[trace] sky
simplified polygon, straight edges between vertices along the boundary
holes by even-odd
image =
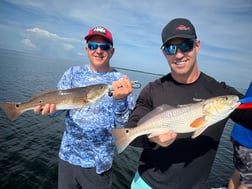
[[[252,40],[252,0],[201,0],[197,1],[187,0],[178,0],[174,1],[170,0],[145,1],[139,0],[75,0],[71,1],[65,0],[0,0],[0,48],[15,50],[27,53],[38,54],[43,57],[47,57],[60,59],[73,60],[79,63],[89,63],[84,50],[86,44],[84,37],[91,28],[100,25],[104,26],[112,32],[114,41],[115,53],[111,60],[111,66],[136,70],[159,74],[167,74],[170,70],[167,62],[162,53],[160,48],[162,44],[161,37],[161,33],[163,28],[168,22],[174,18],[182,17],[190,20],[195,27],[198,38],[201,42],[201,48],[198,54],[198,60],[199,68],[204,72],[220,81],[224,81],[228,84],[240,88],[247,88],[252,80],[252,64],[251,60]]]

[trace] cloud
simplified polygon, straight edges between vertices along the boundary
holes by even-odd
[[[53,54],[54,56],[81,59],[82,61],[86,53],[83,49],[84,42],[83,37],[90,28],[99,25],[103,25],[109,29],[113,34],[114,44],[116,51],[111,62],[116,64],[119,67],[133,68],[139,70],[150,71],[163,74],[167,73],[169,69],[162,54],[160,49],[161,43],[161,32],[163,28],[168,21],[175,17],[184,17],[189,18],[196,27],[198,39],[201,40],[201,49],[199,55],[199,63],[206,73],[212,74],[222,81],[223,77],[223,73],[227,67],[233,67],[226,74],[247,76],[250,79],[245,79],[241,77],[235,77],[235,81],[239,79],[241,83],[248,82],[251,78],[250,50],[252,47],[250,31],[252,30],[251,18],[252,14],[252,4],[251,0],[225,0],[199,1],[195,2],[189,0],[173,1],[167,4],[167,0],[160,0],[154,3],[142,3],[142,1],[109,0],[103,3],[98,0],[85,0],[85,4],[80,0],[73,1],[70,6],[68,0],[43,1],[23,0],[21,1],[13,0],[0,1],[0,34],[0,46],[16,49],[17,42],[23,39],[30,39],[30,45],[39,47],[41,55],[45,56]],[[29,45],[29,40],[27,40],[25,45],[18,47],[22,50]]]
[[[69,44],[65,44],[63,45],[64,49],[65,50],[69,51],[75,48],[73,45]]]
[[[39,37],[53,40],[59,40],[67,42],[74,42],[74,43],[78,42],[78,43],[83,41],[77,39],[71,38],[62,37],[56,34],[50,32],[46,30],[38,28],[39,27],[34,27],[36,28],[32,28],[25,30],[32,33]]]
[[[36,45],[32,43],[33,42],[29,39],[27,38],[22,40],[21,39],[21,44],[25,45],[27,47],[32,48],[36,48]]]
[[[27,30],[28,32],[32,32],[39,36],[44,38],[55,39],[60,39],[60,37],[56,34],[51,33],[45,30],[35,27],[36,28],[28,29]]]

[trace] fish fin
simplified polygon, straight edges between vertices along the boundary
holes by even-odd
[[[57,90],[46,90],[48,91],[44,91],[37,93],[39,94],[34,95],[31,97],[29,97],[31,98],[27,101],[30,102],[37,99],[38,98],[42,96],[44,96],[50,93],[52,93],[56,91]]]
[[[204,99],[194,99],[194,102],[192,103],[187,104],[177,105],[178,108],[184,108],[189,107],[193,105],[195,105],[195,103],[201,103],[205,101]]]
[[[16,120],[23,112],[22,113],[21,109],[18,108],[20,104],[20,103],[11,102],[8,102],[4,103],[0,103],[0,106],[3,110],[9,119],[12,121]]]
[[[192,136],[193,139],[197,137],[205,131],[208,127],[203,127],[199,129],[194,132]]]
[[[179,108],[189,107],[195,104],[196,103],[203,102],[207,100],[205,99],[203,99],[193,98],[193,103],[184,104],[176,106]]]
[[[88,105],[94,103],[95,101],[90,100],[89,102],[87,99],[83,99],[81,103],[82,104],[80,108],[77,109],[79,112]]]
[[[148,113],[144,116],[138,121],[137,125],[143,124],[143,123],[156,115],[157,115],[165,111],[170,110],[176,108],[167,104],[163,104],[159,106],[154,109],[150,112]]]
[[[193,101],[196,102],[201,102],[207,100],[205,99],[193,98]]]
[[[89,102],[87,99],[83,99],[82,104],[82,106],[78,109],[79,113],[81,110],[91,102],[92,103],[94,102],[91,101]]]
[[[195,104],[196,103],[192,103],[188,104],[180,104],[176,106],[179,108],[184,108],[189,107]]]
[[[132,130],[132,128],[116,128],[111,131],[114,139],[115,141],[116,146],[118,154],[122,152],[130,143],[133,139],[130,135]]]
[[[190,127],[195,128],[201,127],[206,121],[204,116],[202,117],[200,117],[194,120],[190,125]]]

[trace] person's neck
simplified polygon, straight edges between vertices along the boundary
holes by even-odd
[[[114,69],[109,66],[102,66],[104,67],[100,66],[98,67],[97,65],[96,67],[91,65],[90,64],[90,69],[96,72],[110,72]]]
[[[187,75],[182,75],[176,74],[172,72],[171,73],[173,79],[179,83],[188,84],[194,83],[200,76],[200,71],[198,70],[196,71],[195,71]]]

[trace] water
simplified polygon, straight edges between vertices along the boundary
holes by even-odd
[[[57,172],[58,152],[62,135],[64,130],[63,115],[55,118],[50,118],[39,115],[34,115],[32,111],[26,112],[14,122],[9,121],[1,109],[0,110],[0,189],[57,189]],[[73,65],[79,65],[83,63],[64,60],[54,60],[7,50],[0,49],[0,67],[0,102],[7,101],[14,101],[25,102],[33,95],[41,91],[49,89],[54,89],[56,84],[65,70]],[[213,168],[209,180],[209,185],[213,187],[218,187],[226,185],[230,176],[233,172],[232,153],[232,147],[229,138],[231,129],[233,124],[230,120],[225,128]],[[123,153],[116,156],[113,166],[113,189],[126,189],[128,188],[136,170],[140,149],[129,147]],[[126,70],[121,70],[129,75],[130,79],[140,81],[144,85],[149,82],[160,76]],[[140,90],[135,90],[134,93],[137,96]]]

